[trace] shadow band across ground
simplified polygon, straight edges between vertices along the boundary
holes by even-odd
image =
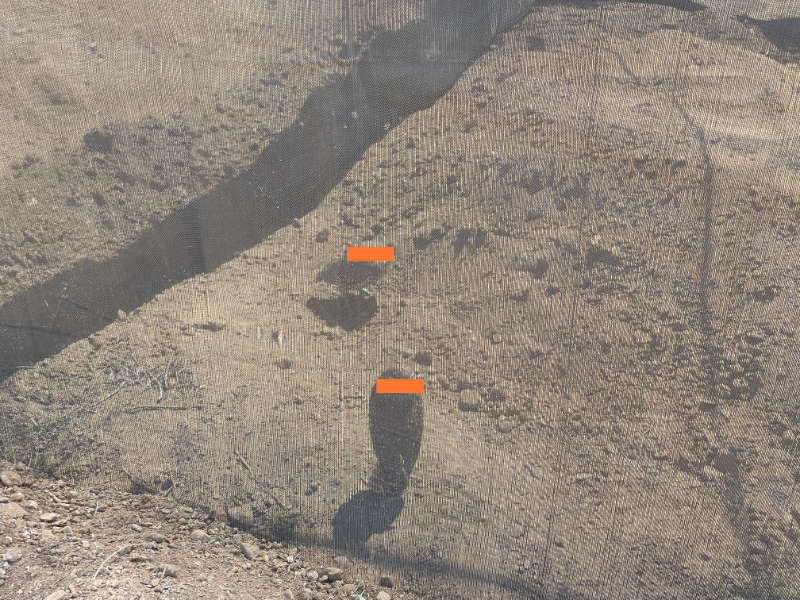
[[[476,2],[471,20],[460,14],[449,23],[440,13],[436,26],[416,21],[397,31],[379,33],[348,75],[312,92],[294,122],[241,175],[220,184],[144,232],[136,241],[106,261],[84,260],[47,281],[32,286],[0,306],[0,380],[59,351],[70,344],[100,330],[116,319],[119,311],[130,312],[172,286],[191,277],[212,270],[314,208],[367,150],[412,113],[428,107],[449,89],[473,61],[483,53],[494,35],[522,19],[530,11],[518,7],[527,3],[508,0],[501,3],[503,13],[487,13],[484,5]],[[436,46],[436,55],[426,54],[424,48]]]

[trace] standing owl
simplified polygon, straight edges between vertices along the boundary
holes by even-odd
[[[406,488],[410,474],[418,458],[421,442],[423,429],[424,409],[421,394],[397,393],[377,393],[377,385],[371,391],[369,406],[370,435],[373,448],[377,458],[377,470],[374,483],[379,490],[391,495],[399,495]],[[410,377],[399,369],[389,369],[381,374],[380,379],[405,379]]]

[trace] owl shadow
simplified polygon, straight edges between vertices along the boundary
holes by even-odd
[[[382,494],[373,490],[365,490],[357,493],[339,508],[333,520],[333,531],[334,545],[337,550],[360,554],[365,550],[366,542],[372,535],[389,531],[393,523],[401,513],[404,503],[402,496]]]

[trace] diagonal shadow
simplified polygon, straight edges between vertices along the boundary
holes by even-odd
[[[0,381],[23,366],[32,364],[107,326],[120,311],[130,312],[178,282],[213,269],[260,242],[292,220],[312,210],[372,144],[414,112],[426,108],[447,91],[470,64],[482,54],[495,34],[521,20],[531,10],[518,7],[516,1],[506,0],[502,14],[488,14],[482,4],[466,28],[462,13],[451,22],[439,15],[435,23],[416,21],[399,30],[379,33],[348,74],[311,93],[294,122],[241,175],[224,182],[144,232],[136,241],[106,261],[84,260],[61,273],[14,296],[0,308]]]

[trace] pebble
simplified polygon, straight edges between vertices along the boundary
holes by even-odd
[[[156,543],[163,543],[166,539],[164,535],[157,533],[153,532],[146,535],[145,538],[146,540],[155,542]]]
[[[376,596],[376,600],[391,600],[391,595],[387,592],[383,590],[380,590]]]
[[[24,502],[23,507],[27,510],[35,510],[38,508],[38,504],[36,501],[32,500],[27,500],[29,501]]]
[[[342,579],[343,575],[343,569],[336,567],[328,567],[323,570],[323,575],[326,576],[328,581],[333,582]]]
[[[431,352],[427,351],[420,351],[415,354],[414,359],[417,363],[423,366],[430,366],[433,361],[433,356]]]
[[[10,501],[8,497],[0,496],[0,504],[8,503]]]
[[[62,590],[58,590],[45,597],[45,600],[64,600],[69,597],[70,594],[67,592]]]
[[[292,592],[290,591],[292,590],[285,590],[282,595],[282,600],[293,600],[294,597]]]
[[[7,576],[4,569],[0,568],[0,580],[3,580],[7,578]]]
[[[458,404],[460,409],[464,411],[476,411],[480,409],[482,401],[480,393],[474,389],[466,389],[461,391]]]
[[[131,527],[135,532],[139,533],[144,530],[143,529],[140,525],[136,524],[132,524]]]
[[[24,495],[20,492],[16,492],[12,494],[9,498],[11,502],[22,502],[24,499]]]
[[[497,428],[499,432],[504,433],[509,433],[514,429],[515,425],[515,421],[513,419],[503,418],[497,422]]]
[[[164,576],[175,578],[179,577],[179,570],[177,566],[173,564],[167,563],[160,564],[159,571],[163,572]]]
[[[260,553],[260,549],[257,545],[248,543],[241,543],[240,547],[242,554],[248,559],[252,560],[258,557]]]
[[[47,523],[51,523],[57,520],[59,516],[57,513],[49,512],[40,514],[39,519],[42,522]]]
[[[14,539],[10,536],[6,535],[7,536],[0,537],[0,544],[5,545],[7,546],[12,544]]]
[[[212,539],[206,531],[201,529],[194,529],[190,535],[190,539],[195,541],[206,542]]]
[[[17,562],[21,559],[21,554],[17,551],[10,551],[4,554],[3,559],[10,564],[13,564]]]
[[[315,570],[309,570],[306,574],[306,578],[312,581],[316,581],[319,577],[319,573]]]
[[[0,504],[0,516],[10,519],[14,519],[24,517],[26,516],[26,512],[21,506],[21,505],[15,502],[11,502],[13,503]]]
[[[4,485],[9,487],[13,486],[17,486],[21,484],[21,479],[17,473],[9,470],[0,471],[0,482]]]

